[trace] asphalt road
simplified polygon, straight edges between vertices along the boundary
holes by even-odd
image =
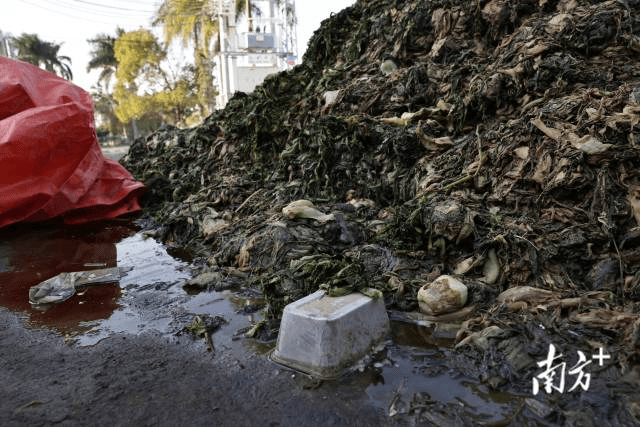
[[[51,331],[27,328],[19,314],[0,308],[0,423],[4,426],[69,425],[128,425],[135,426],[160,425],[164,426],[193,425],[239,426],[369,426],[398,425],[399,420],[387,417],[382,409],[374,407],[364,392],[359,388],[322,386],[275,364],[262,355],[247,353],[238,354],[219,349],[214,353],[207,353],[202,342],[185,337],[170,337],[151,334],[139,335],[115,334],[91,347],[81,347],[65,343],[63,337]]]

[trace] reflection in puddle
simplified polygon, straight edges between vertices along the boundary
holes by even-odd
[[[103,284],[103,285],[87,287],[79,291],[75,295],[65,302],[47,307],[32,309],[27,324],[32,327],[51,327],[65,334],[72,334],[86,331],[90,328],[82,325],[86,322],[108,318],[119,306],[117,301],[121,295],[121,290],[117,284]]]
[[[230,322],[213,336],[222,339],[229,348],[241,347],[234,342],[234,333],[259,319],[260,314],[236,315],[246,300],[231,293],[205,292],[191,296],[183,290],[182,285],[190,276],[187,264],[170,256],[162,245],[152,239],[146,239],[132,228],[123,226],[105,226],[98,229],[63,227],[51,229],[16,228],[0,235],[0,306],[25,314],[27,326],[52,328],[82,346],[93,345],[114,333],[140,334],[154,331],[163,334],[174,334],[191,321],[194,314],[221,315]],[[62,272],[80,271],[117,266],[129,270],[118,283],[89,286],[78,289],[75,295],[62,303],[43,307],[35,307],[29,304],[29,288]]]
[[[116,266],[116,242],[134,231],[129,228],[120,226],[102,227],[96,232],[81,228],[42,228],[34,226],[27,229],[16,227],[3,231],[0,237],[0,305],[27,315],[29,325],[41,327],[50,327],[64,333],[83,331],[82,322],[108,318],[118,306],[117,301],[121,292],[117,285],[106,285],[83,288],[68,300],[60,304],[46,308],[33,308],[29,302],[29,288],[62,272],[81,271]]]
[[[431,348],[435,349],[445,347],[452,347],[455,341],[455,335],[449,338],[438,336],[434,327],[429,327],[406,322],[397,321],[391,320],[391,331],[393,340],[396,344],[418,348]]]
[[[423,410],[430,410],[434,404],[449,406],[461,412],[466,411],[479,423],[500,423],[510,417],[513,411],[513,403],[517,398],[505,393],[497,394],[488,390],[475,380],[458,376],[447,366],[446,350],[451,348],[454,343],[453,337],[442,337],[438,327],[430,327],[392,320],[391,325],[392,341],[387,343],[382,360],[373,365],[378,367],[376,374],[366,371],[362,374],[371,379],[371,383],[365,389],[371,401],[377,406],[384,408],[390,416]]]

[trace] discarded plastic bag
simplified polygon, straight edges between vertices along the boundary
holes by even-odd
[[[29,289],[29,302],[33,305],[44,305],[60,303],[70,298],[75,294],[78,287],[99,284],[118,282],[120,279],[128,270],[122,268],[115,267],[110,268],[78,272],[67,272],[61,273],[38,284]]]

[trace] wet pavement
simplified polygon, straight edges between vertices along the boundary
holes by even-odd
[[[256,399],[279,399],[285,395],[302,405],[301,410],[273,407],[267,413],[275,422],[287,425],[283,420],[304,420],[303,425],[324,425],[324,410],[335,415],[337,425],[355,425],[365,421],[388,425],[412,423],[429,411],[433,423],[464,421],[484,425],[499,425],[509,421],[526,397],[493,392],[474,378],[466,378],[449,367],[448,360],[455,333],[433,329],[433,325],[422,326],[392,318],[392,331],[382,351],[363,361],[354,372],[334,381],[319,381],[271,362],[268,355],[276,342],[263,342],[245,337],[244,332],[262,318],[260,311],[246,310],[260,301],[254,290],[242,290],[188,294],[182,286],[191,276],[189,263],[169,256],[163,245],[125,225],[103,225],[99,229],[59,228],[14,229],[0,236],[0,324],[2,331],[2,365],[10,380],[2,382],[0,418],[19,425],[26,421],[47,424],[63,421],[73,424],[84,419],[68,402],[46,392],[43,400],[39,382],[32,383],[35,370],[46,383],[84,384],[98,369],[106,384],[116,384],[120,394],[110,401],[113,407],[130,405],[132,393],[144,384],[148,394],[161,393],[173,409],[170,419],[180,421],[195,415],[190,409],[178,406],[182,401],[176,390],[192,387],[210,395],[198,397],[207,401],[214,396],[207,387],[217,384],[237,397],[225,403],[227,410],[200,407],[195,418],[230,411],[243,411],[242,425],[253,425],[262,410]],[[62,271],[79,271],[116,266],[131,270],[118,283],[88,286],[63,303],[43,309],[30,307],[28,300],[28,288]],[[213,351],[207,351],[206,340],[193,337],[183,330],[198,315],[221,316],[227,321],[212,335]],[[139,403],[134,412],[149,415],[155,406]],[[99,415],[106,424],[114,413],[103,408]],[[147,375],[164,377],[162,381],[148,383]],[[122,366],[114,370],[114,357],[122,359]],[[87,395],[94,399],[102,398],[95,390]],[[67,395],[66,399],[82,400],[83,396]],[[135,375],[124,367],[128,364],[137,370]],[[203,370],[200,374],[193,371],[194,365]],[[135,418],[119,420],[126,424]],[[93,367],[84,372],[87,363]]]

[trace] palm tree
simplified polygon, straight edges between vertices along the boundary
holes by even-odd
[[[72,80],[71,59],[67,56],[58,55],[61,45],[54,43],[40,40],[37,34],[29,34],[23,33],[22,35],[13,39],[18,50],[18,59],[42,68],[50,72],[55,73],[68,80]]]
[[[235,0],[235,7],[236,19],[238,19],[244,14],[247,18],[249,26],[249,31],[253,31],[253,14],[257,15],[258,17],[263,15],[263,11],[256,6],[255,2],[247,0]],[[287,19],[294,19],[295,21],[295,16],[289,16],[293,11],[293,9],[286,8]],[[276,7],[280,7],[282,4],[282,0],[273,0],[272,2]],[[271,8],[274,5],[270,5]]]
[[[236,19],[239,19],[240,16],[246,13],[247,18],[249,25],[249,31],[253,31],[252,24],[252,17],[254,5],[250,1],[246,0],[235,0],[235,9]]]
[[[217,38],[220,30],[218,20],[209,0],[164,0],[159,9],[153,24],[163,26],[166,45],[175,40],[180,40],[185,48],[192,41],[194,48],[194,58],[196,69],[196,83],[200,107],[204,110],[212,108],[214,92],[213,85],[211,53],[215,53],[220,47],[220,41],[216,40],[215,48],[210,48],[212,41]],[[257,10],[250,0],[234,0],[236,18],[246,13],[248,19],[251,24],[253,9]]]
[[[155,25],[162,24],[166,45],[177,39],[181,41],[185,48],[192,41],[194,48],[194,58],[196,69],[196,83],[199,103],[203,113],[211,109],[213,94],[212,62],[210,56],[210,46],[213,39],[219,32],[219,23],[209,6],[210,0],[165,0],[158,9],[157,16],[153,23]]]
[[[116,72],[118,63],[114,51],[115,42],[125,31],[119,27],[116,30],[116,37],[105,34],[98,34],[95,38],[87,40],[93,46],[93,50],[91,52],[91,58],[87,66],[87,72],[96,69],[100,69],[101,71],[97,81],[103,83],[107,92],[109,87],[109,82]]]
[[[236,20],[240,18],[244,14],[246,16],[248,23],[248,28],[250,32],[254,30],[253,23],[253,15],[261,16],[263,13],[252,1],[246,0],[235,0],[235,8]],[[274,2],[276,6],[281,6],[281,0],[275,0]]]

